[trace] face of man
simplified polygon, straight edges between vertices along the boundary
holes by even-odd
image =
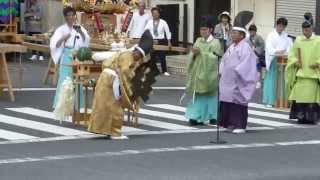
[[[135,62],[138,62],[141,58],[142,60],[142,55],[140,51],[136,50],[133,52],[133,58]]]
[[[223,24],[228,24],[229,22],[229,21],[228,17],[224,16],[222,16],[221,21]]]
[[[256,31],[249,31],[250,37],[254,37],[256,35]]]
[[[208,38],[210,35],[212,31],[212,28],[205,27],[201,27],[200,29],[200,33],[201,37],[206,38]]]
[[[152,11],[153,20],[154,19],[159,19],[160,18],[160,14],[158,10],[156,10]]]
[[[68,12],[66,16],[65,15],[65,20],[68,25],[73,25],[76,21],[76,15],[72,12]]]
[[[138,9],[139,7],[139,13],[142,14],[144,13],[145,9],[145,4],[141,2],[140,1],[139,5]]]
[[[237,43],[241,41],[244,37],[242,33],[238,31],[233,30],[231,34],[231,35],[233,42]]]
[[[276,31],[279,33],[281,33],[285,30],[286,26],[282,25],[283,24],[278,24],[276,27]]]
[[[311,37],[313,32],[311,27],[307,28],[303,28],[303,33],[306,38],[310,38]]]

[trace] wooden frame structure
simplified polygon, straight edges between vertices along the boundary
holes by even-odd
[[[0,44],[0,55],[1,53],[0,62],[0,95],[1,95],[4,88],[8,88],[8,90],[10,97],[11,101],[14,102],[15,100],[14,94],[13,91],[12,83],[9,72],[6,57],[6,53],[16,52],[20,53],[24,53],[27,52],[27,48],[26,47],[21,45],[5,44]],[[19,75],[22,76],[22,74]],[[21,76],[20,78],[22,78]]]

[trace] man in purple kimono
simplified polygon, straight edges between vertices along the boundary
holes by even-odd
[[[248,104],[254,93],[256,88],[257,76],[257,70],[256,65],[258,59],[253,50],[247,42],[245,38],[246,36],[246,29],[238,25],[233,28],[231,36],[232,36],[233,43],[228,49],[222,59],[220,66],[220,73],[221,77],[219,85],[220,93],[220,125],[235,134],[244,133],[247,125],[248,113]]]

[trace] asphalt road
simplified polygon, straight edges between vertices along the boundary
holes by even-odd
[[[193,128],[189,126],[183,118],[185,104],[179,104],[179,98],[183,93],[184,79],[180,77],[160,77],[150,101],[144,105],[140,116],[142,120],[140,126],[136,128],[124,130],[130,139],[121,141],[107,140],[106,138],[86,133],[85,127],[66,122],[60,123],[52,119],[51,114],[52,110],[51,105],[55,89],[43,89],[52,87],[42,85],[41,80],[46,64],[42,63],[25,63],[24,80],[21,91],[15,92],[16,100],[13,104],[5,94],[0,99],[0,180],[68,180],[72,179],[83,180],[99,180],[103,179],[118,180],[122,179],[145,180],[246,180],[320,180],[320,137],[319,126],[307,126],[297,125],[295,121],[286,119],[288,112],[271,109],[267,109],[259,105],[259,92],[255,98],[255,104],[250,105],[250,116],[248,133],[241,135],[235,135],[225,132],[221,132],[221,137],[228,144],[219,145],[208,143],[216,138],[215,127],[207,125]],[[16,74],[12,70],[12,76],[16,85]],[[26,137],[23,139],[16,139],[12,137]],[[18,134],[8,134],[9,131]]]

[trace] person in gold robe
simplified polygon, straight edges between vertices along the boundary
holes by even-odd
[[[155,71],[158,71],[155,64],[146,60],[145,56],[149,53],[153,46],[152,36],[148,30],[143,33],[143,34],[138,46],[135,47],[133,51],[120,52],[116,54],[110,59],[105,60],[103,63],[103,70],[97,82],[93,103],[92,112],[88,128],[88,131],[100,134],[104,134],[113,139],[127,139],[127,137],[122,134],[121,130],[124,117],[124,109],[132,110],[135,115],[139,108],[140,97],[144,100],[148,100],[147,94],[152,90],[151,86],[155,81],[154,77],[161,73],[159,72],[155,73],[153,68],[155,67]]]

